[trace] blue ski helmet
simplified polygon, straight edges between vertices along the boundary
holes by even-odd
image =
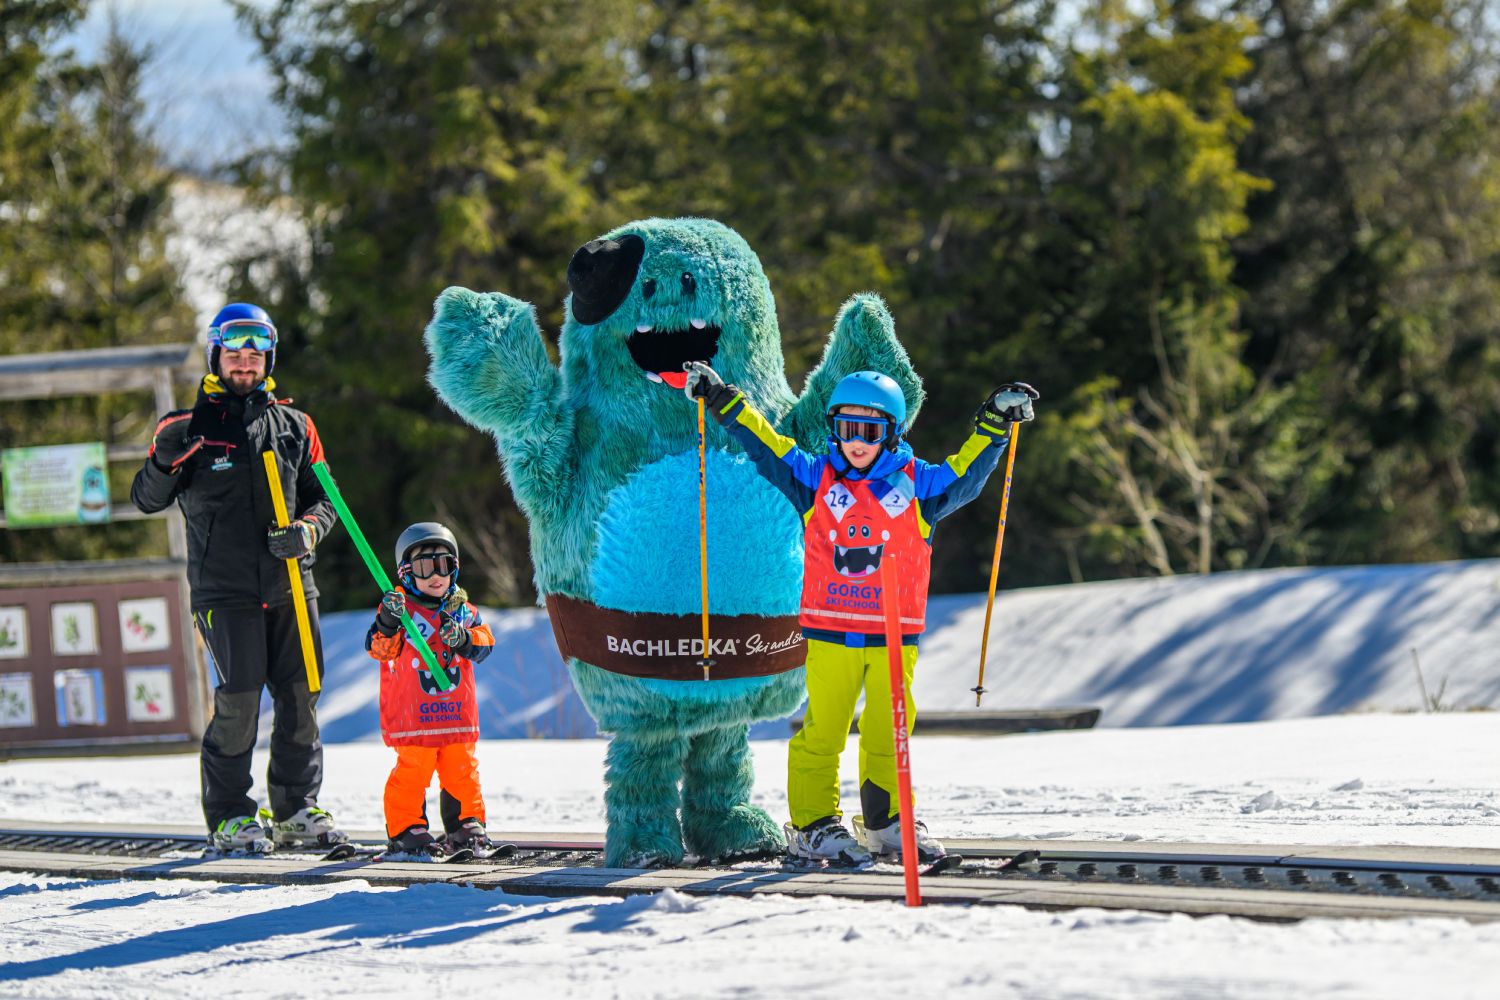
[[[867,370],[852,373],[844,377],[836,386],[830,398],[826,412],[831,423],[833,413],[841,406],[858,406],[871,408],[889,416],[895,425],[890,439],[894,440],[904,435],[907,411],[903,392],[895,380],[881,373]]]
[[[231,303],[222,308],[212,320],[208,332],[206,352],[209,372],[219,376],[219,352],[221,348],[236,350],[248,347],[266,353],[266,375],[270,375],[274,367],[277,332],[267,312],[257,305],[246,303]]]

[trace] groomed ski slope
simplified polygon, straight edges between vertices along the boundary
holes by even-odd
[[[443,885],[263,887],[163,882],[93,883],[0,874],[0,995],[26,997],[411,996],[490,993],[547,997],[1186,997],[1493,997],[1500,927],[1441,920],[1307,922],[1289,925],[1086,910],[1052,914],[1001,907],[925,909],[824,899],[651,897],[541,901]],[[1416,644],[1430,689],[1447,679],[1445,703],[1493,706],[1500,677],[1495,612],[1500,603],[1500,562],[1421,567],[1260,573],[1001,593],[986,705],[998,708],[1093,703],[1116,728],[983,739],[916,736],[912,762],[921,811],[936,834],[1047,838],[1500,847],[1500,713],[1390,714],[1351,709],[1416,707],[1421,701],[1408,647]],[[190,822],[199,815],[195,757],[11,761],[0,765],[0,819]],[[479,749],[488,807],[496,829],[601,831],[602,741],[486,740]],[[393,758],[374,738],[374,676],[358,647],[367,618],[330,616],[334,668],[324,694],[325,733],[345,741],[328,746],[324,801],[348,827],[377,828],[382,784]],[[550,639],[537,611],[495,617],[517,669],[492,673],[485,727],[573,725],[569,695],[546,685]],[[918,699],[925,708],[961,708],[969,699],[983,597],[935,600],[935,628],[919,666]],[[784,816],[785,729],[755,744],[759,803]],[[853,801],[854,743],[844,760],[845,798]],[[1238,725],[1170,725],[1207,719],[1252,720]]]
[[[1093,705],[1103,708],[1100,726],[1154,726],[1299,718],[1364,710],[1407,710],[1423,706],[1412,653],[1415,649],[1430,695],[1443,688],[1443,703],[1465,707],[1500,707],[1500,559],[1426,565],[1274,570],[1000,591],[992,625],[985,708],[1024,708]],[[568,682],[543,610],[486,611],[500,648],[475,675],[480,690],[482,731],[488,738],[592,736],[597,732]],[[972,708],[986,596],[979,594],[933,597],[915,687],[919,709]],[[329,614],[322,619],[329,675],[319,709],[325,741],[379,740],[377,677],[362,643],[374,610],[367,611]],[[780,738],[789,732],[784,722],[761,724],[754,735]]]
[[[1052,914],[1001,907],[908,910],[896,905],[782,897],[693,899],[674,894],[628,899],[541,900],[443,885],[266,887],[158,882],[95,883],[0,874],[0,995],[26,997],[398,997],[505,993],[524,997],[1022,997],[1485,998],[1493,996],[1500,927],[1441,920],[1307,922],[1293,925],[1090,910]],[[932,737],[913,740],[913,765],[923,812],[938,834],[1341,844],[1403,843],[1500,847],[1500,712],[1453,715],[1359,715],[1238,725],[1068,732],[983,739]],[[0,815],[16,818],[187,822],[196,815],[196,760],[175,757],[11,762],[0,766]],[[601,741],[483,742],[480,763],[493,824],[508,829],[599,830]],[[381,746],[331,746],[325,800],[349,826],[375,826],[390,753]],[[756,743],[760,803],[782,816],[783,741]]]

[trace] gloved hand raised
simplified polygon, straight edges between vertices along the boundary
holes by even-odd
[[[279,559],[300,558],[311,552],[317,541],[317,528],[311,520],[304,518],[292,522],[284,527],[273,526],[268,531],[268,547],[272,555]]]
[[[691,400],[702,398],[711,405],[722,394],[728,391],[729,387],[711,366],[701,361],[691,361],[683,365],[684,369],[687,373],[684,389],[685,395]]]
[[[204,439],[200,436],[189,437],[187,433],[192,414],[190,410],[166,414],[159,422],[154,433],[150,456],[154,465],[163,472],[177,473],[184,462],[202,447]]]
[[[384,635],[393,635],[401,629],[402,617],[406,609],[404,592],[399,587],[384,593],[377,614],[377,627]]]
[[[1039,399],[1039,392],[1027,383],[1017,382],[1003,385],[992,392],[976,412],[975,421],[977,427],[983,429],[987,427],[1002,432],[1011,423],[1034,420],[1033,400]]]

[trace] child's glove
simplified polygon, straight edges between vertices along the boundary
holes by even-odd
[[[461,655],[468,647],[470,640],[470,630],[447,612],[440,612],[439,634],[444,644],[451,650]]]
[[[706,363],[699,361],[685,363],[684,369],[687,373],[684,389],[685,395],[691,400],[704,399],[707,405],[716,411],[729,403],[737,392],[733,386],[726,384],[718,374]]]
[[[1005,384],[998,388],[982,403],[975,416],[976,429],[1004,432],[1011,423],[1034,420],[1032,401],[1039,398],[1039,392],[1028,384],[1019,382]]]
[[[380,606],[377,612],[376,623],[377,629],[384,635],[390,636],[396,634],[401,628],[402,615],[405,611],[405,599],[404,592],[399,589],[394,589],[383,594]]]
[[[284,527],[271,527],[268,531],[267,545],[272,555],[279,559],[299,559],[312,551],[317,541],[317,528],[310,519],[304,518],[292,522]]]

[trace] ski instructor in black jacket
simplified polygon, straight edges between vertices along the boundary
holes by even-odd
[[[157,425],[151,451],[132,486],[131,499],[142,512],[154,513],[177,501],[187,519],[188,575],[194,620],[210,652],[215,674],[214,716],[203,737],[201,753],[202,802],[212,847],[228,852],[270,850],[273,844],[331,844],[346,839],[316,802],[322,780],[322,749],[315,709],[318,695],[309,689],[285,559],[298,558],[320,678],[323,660],[312,569],[314,545],[331,530],[337,515],[311,467],[324,456],[312,418],[273,396],[277,332],[263,309],[238,302],[221,309],[208,332],[208,369],[193,408],[166,414]],[[267,782],[273,823],[269,838],[249,790],[262,686],[270,690],[274,714]],[[275,455],[291,524],[278,529],[262,452],[271,450]]]

